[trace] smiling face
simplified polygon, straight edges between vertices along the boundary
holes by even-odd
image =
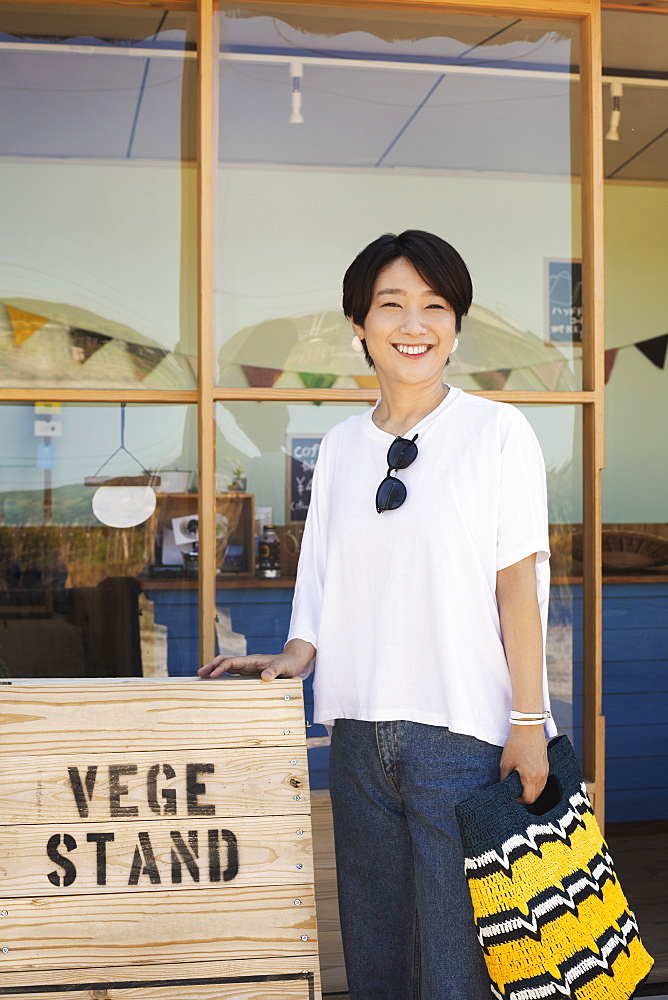
[[[432,290],[406,258],[399,258],[379,273],[374,285],[370,307],[363,328],[353,324],[355,333],[365,341],[379,377],[414,384],[440,379],[456,336],[456,315],[447,300]]]

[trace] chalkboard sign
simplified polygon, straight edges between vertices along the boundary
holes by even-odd
[[[582,298],[582,261],[574,260],[548,259],[546,265],[547,303],[548,303],[547,316],[548,340],[552,343],[582,343],[582,319],[583,315]]]
[[[310,501],[313,476],[323,435],[300,436],[289,435],[287,441],[287,472],[286,479],[287,487],[286,510],[286,519],[288,523],[299,524],[305,521]]]

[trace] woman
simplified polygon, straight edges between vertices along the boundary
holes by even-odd
[[[314,721],[333,724],[330,769],[343,940],[351,1000],[479,1000],[491,993],[475,931],[453,806],[517,768],[526,804],[538,798],[547,778],[546,736],[552,735],[543,652],[549,577],[545,476],[540,448],[524,416],[511,406],[471,396],[443,382],[442,375],[472,300],[471,276],[459,254],[439,237],[418,230],[379,237],[359,254],[344,277],[343,306],[354,330],[353,347],[363,351],[379,378],[381,397],[374,410],[336,425],[322,440],[300,558],[289,638],[281,655],[217,658],[199,670],[202,676],[259,672],[262,678],[308,675],[317,652]]]

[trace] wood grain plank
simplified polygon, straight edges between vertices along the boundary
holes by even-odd
[[[128,683],[95,682],[66,684],[35,684],[17,682],[3,687],[0,714],[0,731],[4,752],[15,754],[65,754],[121,752],[132,746],[138,750],[215,748],[300,745],[304,738],[302,682],[294,680],[277,680],[267,683],[254,679],[231,679],[223,681],[140,681],[134,678]]]
[[[3,899],[44,895],[64,897],[77,894],[188,890],[196,884],[203,886],[217,884],[221,892],[240,887],[304,884],[313,883],[312,849],[308,817],[300,817],[299,825],[291,818],[270,816],[245,818],[169,819],[147,824],[140,822],[86,824],[63,824],[56,828],[44,825],[0,827],[0,894]]]
[[[121,774],[117,780],[128,790],[119,799],[120,808],[136,808],[136,816],[118,815],[114,818],[120,823],[136,818],[146,823],[160,820],[165,814],[184,821],[188,816],[188,784],[195,780],[204,786],[197,796],[197,808],[208,807],[212,816],[273,815],[307,813],[308,768],[306,750],[302,747],[204,751],[180,750],[109,754],[103,757],[99,754],[73,753],[70,759],[59,756],[38,757],[2,755],[0,759],[0,825],[47,822],[100,822],[110,818],[113,774]],[[95,776],[91,796],[86,789],[86,779]],[[197,765],[206,765],[209,771],[199,770]],[[79,793],[78,806],[73,785]],[[123,769],[110,774],[110,768]]]
[[[583,769],[585,777],[595,785],[594,809],[600,825],[604,823],[605,735],[605,720],[602,714],[602,471],[604,464],[604,234],[603,146],[600,139],[603,129],[601,35],[601,14],[599,5],[592,4],[589,14],[582,20],[580,33],[581,83],[582,178],[581,184],[583,285],[583,388],[594,393],[593,403],[583,406],[583,647],[585,667],[583,681],[584,696]]]
[[[380,390],[352,389],[247,388],[229,387],[214,387],[212,394],[216,401],[231,401],[238,400],[257,401],[332,402],[377,403]],[[198,390],[153,390],[50,388],[48,392],[49,400],[65,402],[119,402],[124,401],[136,403],[198,403]],[[506,401],[517,405],[534,403],[543,404],[571,405],[591,402],[595,396],[590,391],[492,390],[466,390],[469,394],[499,401]],[[43,388],[9,388],[0,386],[0,401],[41,401],[45,394]],[[168,6],[160,0],[156,0],[158,7]],[[71,0],[71,2],[90,3],[90,0]],[[124,4],[128,0],[118,0],[118,4]],[[414,5],[416,0],[405,0]]]
[[[574,19],[579,18],[591,8],[591,0],[542,0],[538,7],[535,0],[477,0],[477,3],[468,4],[460,3],[451,5],[453,12],[466,14],[477,13],[483,14],[487,13],[514,16],[519,14],[536,18],[553,18]],[[97,6],[122,8],[130,7],[169,9],[188,11],[196,11],[196,0],[98,0]],[[416,0],[367,0],[365,5],[371,9],[378,7],[382,9],[413,9],[417,7]],[[425,9],[442,7],[442,0],[421,0],[420,6]],[[358,0],[342,0],[340,7],[358,7]],[[663,0],[654,0],[654,5],[646,9],[666,10]],[[314,6],[330,4],[332,0],[316,0]],[[84,5],[91,0],[69,0],[76,5]],[[625,8],[622,0],[622,9],[645,10],[629,4]],[[300,0],[286,0],[287,5],[300,2]],[[57,3],[59,0],[43,0],[48,3]],[[617,10],[620,5],[615,2],[613,7]],[[604,7],[613,5],[611,0]]]
[[[0,954],[0,970],[32,970],[66,968],[91,968],[136,963],[199,962],[211,957],[243,959],[312,954],[317,947],[314,894],[305,886],[201,889],[155,893],[76,896],[71,899],[44,897],[14,900],[2,907],[8,911],[2,922],[2,945],[9,951]]]
[[[209,984],[195,983],[189,980],[148,981],[146,985],[126,987],[119,985],[106,988],[100,983],[90,983],[93,988],[79,987],[59,991],[54,995],[53,991],[30,993],[23,990],[6,994],[0,989],[0,995],[22,997],[26,1000],[62,1000],[66,998],[73,1000],[140,1000],[236,1000],[291,1000],[309,1000],[311,994],[307,977],[298,974],[291,976],[275,976],[272,981],[256,981],[256,977],[251,977],[250,981],[235,979],[222,981],[214,977]]]
[[[95,6],[117,8],[132,8],[165,9],[179,11],[196,11],[196,0],[96,0]],[[68,5],[81,6],[90,6],[90,0],[68,0]],[[46,4],[60,4],[60,0],[40,0]],[[49,390],[50,397],[53,390]]]
[[[105,402],[114,403],[118,402],[141,403],[197,403],[197,390],[123,389],[91,389],[80,387],[71,387],[63,388],[51,387],[48,391],[49,401],[58,402]],[[18,388],[0,387],[0,400],[25,402],[40,401],[45,395],[44,388],[27,386]],[[72,0],[72,2],[89,5],[90,0]],[[163,7],[162,0],[157,0],[156,6]],[[119,0],[119,4],[124,4],[127,0]]]
[[[337,879],[335,870],[316,871],[315,882],[316,903],[318,918],[318,924],[320,932],[329,931],[340,931],[340,923],[338,906]]]
[[[306,402],[318,401],[337,402],[376,403],[380,394],[380,389],[326,389],[256,388],[216,387],[213,392],[214,398],[220,401],[245,400],[260,401],[264,400]],[[582,391],[504,390],[500,391],[480,390],[466,390],[469,394],[499,401],[506,401],[517,405],[534,403],[543,404],[571,405],[591,402],[594,397],[592,392]],[[0,388],[0,399],[4,398],[5,392]],[[415,0],[406,0],[414,6]],[[14,390],[17,394],[23,390]],[[104,396],[104,390],[98,394]],[[35,392],[35,398],[41,398]]]
[[[321,1000],[320,981],[317,956],[305,955],[300,957],[261,959],[242,961],[209,961],[200,963],[156,965],[138,965],[110,968],[6,973],[0,986],[0,996],[10,996],[34,1000],[86,1000],[105,991],[110,1000],[203,1000],[274,1000],[284,997],[288,1000],[307,1000],[309,996],[307,975],[312,976],[314,1000]],[[231,984],[211,983],[212,980],[237,980]],[[272,977],[273,981],[249,983],[262,977]],[[31,992],[41,986],[45,988],[44,992]],[[31,988],[30,994],[22,988]],[[119,984],[132,983],[131,987]]]
[[[347,989],[339,916],[331,800],[329,790],[319,790],[311,793],[312,820],[316,905],[319,934],[319,949],[323,987],[326,993]]]
[[[197,118],[197,295],[198,391],[198,470],[199,560],[198,588],[199,600],[199,646],[200,662],[208,663],[215,656],[216,548],[215,496],[211,485],[215,482],[214,402],[211,394],[214,381],[214,262],[216,173],[218,121],[213,120],[219,83],[219,46],[216,34],[218,19],[214,19],[213,0],[199,0],[197,7],[198,31]]]
[[[336,865],[334,849],[334,842],[332,810],[329,790],[317,790],[311,792],[311,819],[313,834],[313,847],[315,868],[319,871],[327,869],[335,869]]]
[[[320,934],[320,963],[323,989],[328,997],[334,991],[347,991],[347,980],[340,940],[340,933],[330,932],[325,931]]]

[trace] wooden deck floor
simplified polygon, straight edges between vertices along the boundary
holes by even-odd
[[[607,824],[606,837],[622,887],[635,914],[645,946],[656,962],[647,983],[668,983],[668,820],[635,824],[628,823]]]
[[[659,1000],[668,998],[668,987],[663,991],[658,985],[668,983],[668,821],[633,824],[609,824],[606,830],[606,837],[623,888],[638,921],[645,946],[656,962],[646,984],[636,994],[637,999],[644,996]],[[347,993],[324,993],[328,1000],[349,1000]]]

